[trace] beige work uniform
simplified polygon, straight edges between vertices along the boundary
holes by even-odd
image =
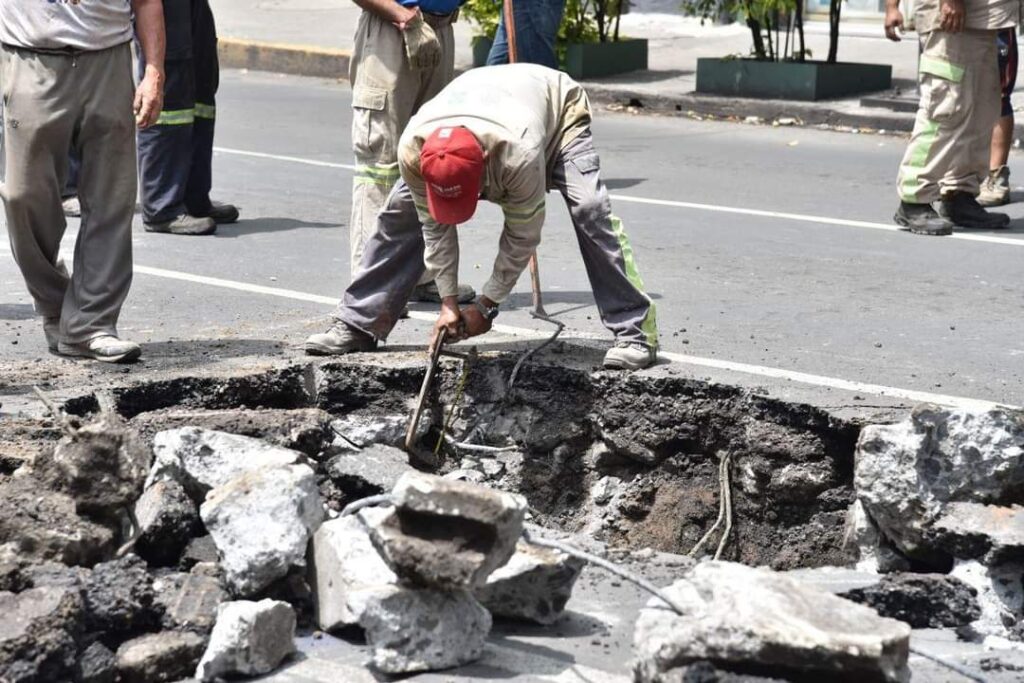
[[[1000,112],[1000,78],[998,72],[996,38],[997,30],[1013,26],[1018,22],[1019,0],[965,0],[967,13],[964,31],[951,33],[940,30],[939,0],[919,0],[915,20],[922,47],[920,62],[920,102],[911,139],[901,163],[898,178],[898,194],[903,201],[911,203],[930,203],[953,191],[963,191],[977,196],[982,180],[988,172],[991,134]]]
[[[424,20],[434,29],[441,46],[441,60],[435,68],[415,69],[409,64],[402,32],[391,23],[363,10],[358,23],[349,76],[353,89],[352,145],[357,168],[354,177],[350,231],[351,268],[354,277],[366,242],[376,229],[377,215],[398,178],[397,150],[399,138],[409,120],[423,104],[439,92],[454,76],[454,40],[452,27],[458,12],[443,16],[424,14]]]

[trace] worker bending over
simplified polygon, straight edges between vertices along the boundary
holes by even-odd
[[[585,90],[566,75],[539,65],[517,64],[476,69],[457,77],[413,117],[399,143],[400,178],[379,216],[376,232],[368,239],[361,265],[335,313],[337,323],[326,332],[309,337],[305,348],[311,354],[336,354],[373,349],[393,329],[407,298],[427,268],[435,278],[443,306],[434,331],[446,328],[451,341],[486,333],[541,240],[547,189],[556,187],[566,200],[602,321],[615,336],[615,345],[605,356],[605,366],[638,369],[654,363],[657,346],[655,307],[643,289],[631,247],[620,220],[613,215],[590,130],[591,112]],[[479,298],[461,311],[457,303],[459,254],[458,226],[472,218],[480,197],[501,205],[505,217],[493,271]]]

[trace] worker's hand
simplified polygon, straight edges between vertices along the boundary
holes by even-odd
[[[885,14],[884,24],[886,37],[892,41],[899,42],[902,40],[901,34],[904,30],[904,18],[902,13],[898,7],[888,7]]]
[[[965,26],[966,11],[965,9],[964,0],[941,0],[940,5],[940,30],[952,33],[961,32]]]
[[[139,129],[145,129],[156,123],[163,106],[163,95],[164,77],[162,72],[148,64],[144,74],[136,90],[133,106],[136,124]]]
[[[430,349],[433,350],[437,342],[442,329],[446,330],[446,343],[454,343],[465,337],[464,322],[458,304],[457,297],[445,297],[442,301],[441,312],[433,328],[430,343]]]
[[[403,37],[410,66],[414,69],[430,69],[439,65],[442,57],[442,49],[439,41],[433,29],[425,22],[421,13],[417,11],[415,16],[407,23],[403,32]]]
[[[475,304],[462,309],[461,312],[466,337],[473,337],[490,332],[492,325],[492,321],[484,316]]]
[[[396,19],[392,23],[399,31],[405,31],[408,25],[419,13],[419,9],[414,7],[406,7],[396,3],[394,10],[397,14]]]

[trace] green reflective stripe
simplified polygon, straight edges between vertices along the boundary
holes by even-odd
[[[630,241],[624,230],[621,220],[617,216],[611,215],[611,222],[613,231],[617,239],[623,256],[627,278],[630,282],[649,302],[649,308],[641,324],[641,331],[645,334],[646,342],[656,349],[658,345],[658,336],[656,316],[656,306],[646,293],[642,279],[639,273]]]
[[[926,165],[939,131],[939,123],[931,120],[926,120],[919,134],[915,136],[907,153],[901,169],[900,196],[904,201],[916,203],[917,193],[919,189],[918,179]]]
[[[395,184],[401,175],[397,165],[391,164],[382,166],[366,165],[361,165],[356,167],[354,179],[357,184],[371,184],[389,188]]]
[[[933,75],[948,80],[958,83],[962,81],[965,72],[964,68],[946,60],[931,56],[922,55],[920,58],[920,73]]]
[[[179,110],[163,110],[158,117],[156,125],[188,125],[194,122],[196,112],[194,108]]]
[[[506,222],[512,224],[521,224],[530,222],[538,215],[546,209],[546,199],[542,199],[540,203],[535,206],[531,209],[521,210],[516,210],[504,205],[502,206]]]
[[[195,108],[195,118],[216,119],[216,106],[200,103],[196,103]]]

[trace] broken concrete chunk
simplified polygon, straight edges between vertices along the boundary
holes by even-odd
[[[292,566],[303,566],[309,539],[319,526],[324,514],[313,470],[305,465],[269,466],[247,472],[226,484],[212,491],[201,507],[201,517],[219,551],[227,585],[234,594],[242,596],[251,595],[287,574]]]
[[[380,554],[399,577],[414,584],[437,587],[475,587],[483,584],[490,573],[508,561],[521,534],[527,505],[522,497],[493,490],[476,484],[410,471],[402,476],[393,491],[395,510],[370,526],[371,539]]]
[[[193,500],[200,504],[211,489],[222,486],[245,472],[272,465],[283,466],[304,462],[304,455],[296,451],[269,444],[257,439],[193,427],[185,427],[158,432],[154,438],[153,450],[155,459],[146,484],[147,488],[160,479],[174,479],[183,485]]]
[[[911,567],[909,560],[892,547],[891,543],[881,534],[875,522],[871,519],[860,500],[855,500],[850,506],[846,516],[843,543],[844,554],[856,565],[856,569],[868,572],[908,571]]]
[[[902,682],[909,681],[908,659],[910,628],[906,624],[878,616],[873,610],[817,590],[806,588],[793,579],[763,568],[756,569],[728,562],[703,562],[686,571],[680,580],[663,590],[686,611],[679,615],[654,597],[641,612],[634,631],[635,681],[642,682],[673,680],[671,670],[704,659],[753,673],[784,678],[798,676],[811,680],[860,682],[868,680]]]
[[[121,683],[158,683],[179,681],[189,676],[203,651],[205,640],[202,636],[189,632],[164,631],[159,633],[147,634],[124,643],[118,648],[116,656],[118,679]]]
[[[153,565],[162,566],[176,564],[199,524],[198,511],[196,505],[179,483],[173,480],[156,482],[145,491],[134,507],[139,526],[139,536],[134,546],[134,551]]]
[[[415,469],[409,465],[407,453],[394,447],[385,445],[373,445],[359,451],[337,455],[328,462],[326,469],[328,477],[349,500],[353,500],[390,491],[402,475]]]
[[[76,666],[75,683],[114,683],[117,675],[115,653],[99,642],[94,642],[80,653]]]
[[[55,681],[70,680],[73,675],[77,651],[76,640],[82,627],[83,604],[78,590],[72,587],[53,586],[33,588],[17,594],[2,592],[0,596],[0,652],[0,681]]]
[[[332,430],[340,436],[336,443],[340,446],[353,445],[363,449],[376,443],[400,448],[404,447],[406,432],[409,422],[409,416],[405,414],[373,415],[352,413],[335,420],[331,423]],[[417,438],[424,436],[430,427],[430,420],[421,420]]]
[[[240,601],[223,603],[219,608],[216,624],[210,636],[209,643],[195,671],[195,677],[201,681],[211,681],[218,677],[234,674],[251,676],[272,672],[287,657],[296,651],[294,642],[296,623],[295,614],[291,606],[283,602],[265,599],[258,602]]]
[[[10,544],[10,548],[23,559],[33,561],[55,560],[65,564],[90,566],[114,555],[117,539],[111,529],[79,516],[74,500],[66,494],[49,491],[33,477],[15,477],[0,485],[0,544]]]
[[[970,503],[949,503],[943,507],[941,516],[930,525],[926,532],[928,542],[961,559],[981,559],[985,565],[998,565],[1013,562],[1024,562],[1024,507],[1016,505],[1007,507]]]
[[[364,611],[360,623],[366,631],[367,642],[372,652],[372,665],[382,673],[397,674],[446,669],[472,662],[480,656],[492,624],[491,616],[468,592],[462,590],[446,591],[392,587],[387,594],[373,598]]]
[[[343,517],[323,523],[313,537],[310,579],[314,589],[317,624],[321,630],[329,631],[357,624],[370,599],[387,591],[389,586],[397,582],[397,578],[374,548],[363,520],[373,520],[387,515],[388,511],[381,509],[365,509],[354,515]]]
[[[216,564],[219,560],[219,554],[213,539],[209,534],[191,539],[183,551],[179,560],[179,568],[183,571],[189,571],[199,564]]]
[[[86,581],[84,594],[87,613],[86,624],[88,631],[102,633],[110,640],[118,642],[130,634],[157,628],[162,615],[162,609],[156,602],[151,578],[147,571],[145,562],[135,555],[129,555],[116,560],[96,565]]]
[[[966,629],[970,633],[977,636],[992,636],[1004,638],[1014,638],[1015,629],[1024,618],[1024,564],[1008,564],[995,567],[987,567],[975,560],[957,561],[949,574],[977,591],[977,599],[981,612],[980,618],[970,623]]]
[[[862,430],[856,450],[855,483],[859,498],[884,534],[904,553],[926,557],[930,550],[923,537],[926,524],[940,513],[943,505],[952,502],[1003,503],[1024,485],[1024,413],[1007,409],[996,409],[986,412],[946,409],[924,404],[916,408],[906,420],[893,425],[870,425]]]
[[[897,619],[908,624],[913,628],[938,628],[963,626],[978,619],[982,615],[976,596],[976,591],[958,579],[940,574],[890,574],[881,577],[876,584],[843,592],[840,596],[872,608],[881,616]]]
[[[557,551],[538,547],[520,541],[513,556],[508,563],[491,574],[486,584],[473,591],[476,597],[494,616],[527,620],[542,624],[552,624],[560,618],[571,595],[573,587],[584,565],[583,561]]]
[[[158,578],[153,583],[156,601],[163,609],[163,623],[166,628],[195,631],[199,633],[208,633],[214,626],[219,605],[228,599],[227,593],[216,578],[185,573],[173,573]]]

